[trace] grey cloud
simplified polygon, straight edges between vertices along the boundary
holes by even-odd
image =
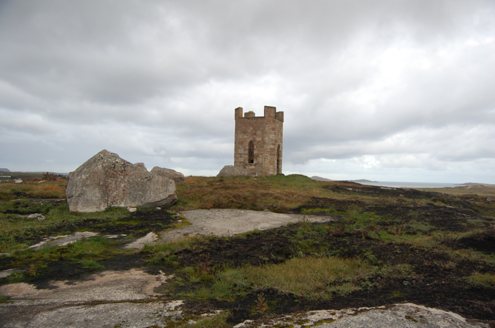
[[[377,159],[377,166],[452,172],[450,167],[462,168],[461,163],[470,163],[495,179],[479,160],[493,160],[495,97],[493,92],[495,63],[494,57],[495,5],[492,1],[396,1],[390,0],[354,1],[256,1],[86,1],[82,2],[50,1],[39,3],[4,1],[0,6],[0,121],[0,144],[12,160],[1,166],[20,165],[26,158],[15,149],[26,147],[42,157],[67,167],[104,148],[120,152],[137,160],[141,156],[151,162],[165,162],[195,171],[231,163],[234,131],[233,109],[239,105],[260,115],[264,105],[274,105],[285,112],[284,166],[308,170],[315,161],[333,158],[358,170],[367,155]],[[17,146],[11,148],[3,139]]]

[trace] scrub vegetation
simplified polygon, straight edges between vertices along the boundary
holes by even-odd
[[[188,177],[186,183],[177,187],[179,202],[166,210],[142,210],[129,214],[126,210],[113,208],[101,213],[74,214],[69,212],[65,203],[37,202],[25,198],[0,202],[0,252],[8,252],[11,256],[0,257],[0,270],[14,268],[19,269],[0,282],[30,281],[41,286],[48,280],[47,272],[57,277],[70,274],[77,278],[83,273],[112,268],[144,267],[151,272],[161,271],[175,276],[156,290],[169,299],[183,298],[191,311],[219,309],[226,312],[199,325],[207,326],[211,320],[220,320],[217,326],[227,326],[249,319],[262,319],[276,313],[290,313],[295,311],[383,305],[404,302],[411,302],[455,312],[468,318],[489,321],[495,320],[495,203],[491,196],[456,192],[451,193],[374,187],[347,182],[317,182],[301,175],[250,178],[246,177],[222,178]],[[326,223],[312,223],[302,218],[300,223],[265,231],[254,231],[232,237],[190,237],[145,247],[142,251],[124,251],[121,246],[132,239],[152,231],[156,232],[176,228],[188,223],[183,217],[180,223],[176,214],[184,209],[233,208],[329,217]],[[26,248],[45,236],[85,230],[100,232],[100,236],[89,238],[70,245],[47,247],[36,251]],[[32,212],[43,213],[47,219],[39,221],[22,217]],[[123,234],[127,237],[111,240],[101,236],[112,233]]]
[[[0,201],[6,201],[15,199],[32,198],[48,198],[52,199],[59,198],[65,198],[65,188],[67,181],[64,179],[58,179],[58,180],[40,183],[38,180],[26,180],[23,184],[18,184],[11,182],[4,182],[0,183]]]

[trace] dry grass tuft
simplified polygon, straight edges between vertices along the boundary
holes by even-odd
[[[296,294],[314,299],[330,299],[333,294],[345,295],[361,288],[355,283],[362,279],[365,279],[376,272],[376,268],[359,259],[342,259],[335,257],[324,258],[307,257],[303,258],[293,258],[281,264],[271,264],[258,267],[250,266],[238,269],[230,269],[223,272],[219,277],[220,280],[224,280],[224,284],[236,286],[250,286],[254,289],[259,289],[274,288],[283,292]],[[212,294],[216,294],[215,290]]]
[[[300,175],[290,175],[288,176],[252,177],[211,178],[201,177],[189,177],[185,179],[185,184],[177,186],[177,193],[179,201],[174,208],[178,210],[224,208],[259,210],[268,209],[277,212],[285,212],[289,209],[300,206],[308,201],[312,197],[319,197],[331,194],[331,191],[321,188],[324,183],[311,180],[310,178]]]
[[[9,183],[0,183],[0,196],[1,200],[10,200],[20,198],[66,198],[65,189],[68,181],[64,179],[60,179],[56,181],[39,183],[33,180],[33,182],[28,181],[21,184]]]
[[[491,288],[495,287],[495,275],[491,274],[487,274],[475,273],[474,274],[466,278],[466,281],[471,284],[478,286],[481,286]]]

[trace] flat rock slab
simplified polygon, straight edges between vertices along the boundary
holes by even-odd
[[[176,309],[175,302],[164,303],[162,302],[150,302],[148,303],[115,303],[92,305],[86,305],[65,307],[51,310],[37,314],[29,320],[24,322],[8,323],[1,327],[13,327],[40,328],[55,327],[78,328],[87,328],[102,327],[109,328],[118,327],[122,328],[127,327],[165,327],[172,321],[181,315],[181,311]]]
[[[187,226],[174,230],[160,233],[161,241],[166,242],[186,236],[203,235],[230,236],[255,230],[266,230],[283,226],[292,223],[300,222],[304,220],[311,222],[321,222],[336,221],[332,217],[326,216],[301,215],[297,214],[282,214],[264,211],[238,210],[234,209],[213,209],[209,210],[202,210],[184,211],[182,213],[192,225]]]
[[[146,245],[150,245],[155,243],[158,238],[158,235],[152,232],[150,232],[145,236],[138,239],[124,246],[125,249],[141,249]]]
[[[49,281],[50,289],[38,289],[33,285],[25,283],[14,283],[0,286],[0,295],[8,297],[12,303],[4,304],[0,304],[0,308],[9,305],[24,305],[57,304],[93,302],[112,301],[146,300],[159,295],[154,292],[154,288],[159,286],[166,281],[169,277],[162,274],[156,275],[151,275],[138,269],[132,269],[124,271],[104,271],[97,274],[90,275],[86,279],[77,281]]]
[[[17,270],[15,269],[6,269],[8,270],[4,270],[0,271],[0,278],[4,278],[9,276]]]
[[[52,245],[63,246],[73,243],[84,238],[94,237],[98,235],[98,233],[85,231],[87,232],[76,232],[72,234],[68,235],[55,236],[46,238],[41,242],[28,247],[31,248],[38,249],[44,246],[48,246]]]
[[[469,322],[461,316],[454,313],[432,308],[429,308],[419,305],[407,303],[373,308],[354,308],[339,310],[328,310],[312,311],[283,316],[259,323],[255,321],[248,320],[235,326],[235,328],[276,327],[292,327],[296,328],[307,327],[330,328],[355,328],[359,327],[374,328],[390,327],[399,328],[425,328],[465,328],[484,327],[489,328],[489,324],[474,322]]]
[[[0,295],[8,297],[8,302],[0,303],[0,327],[112,327],[120,325],[124,327],[147,327],[155,325],[164,326],[164,320],[169,320],[181,313],[176,308],[181,305],[183,301],[161,302],[158,298],[159,294],[155,293],[153,289],[164,283],[170,278],[164,274],[152,275],[136,269],[124,271],[105,271],[98,274],[94,274],[81,281],[72,282],[60,281],[50,281],[50,289],[38,289],[33,285],[25,283],[16,283],[0,286]]]

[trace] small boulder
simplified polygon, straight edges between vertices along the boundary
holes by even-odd
[[[247,170],[244,168],[231,165],[225,165],[222,169],[217,176],[218,177],[222,177],[241,176],[247,176]]]
[[[149,172],[159,175],[160,176],[161,176],[174,180],[176,185],[185,183],[184,182],[184,176],[183,174],[172,169],[163,168],[156,166]]]
[[[171,205],[177,201],[175,193],[175,184],[173,180],[147,171],[143,163],[133,164],[106,150],[102,150],[68,175],[68,182],[66,190],[67,200],[70,211],[77,212],[91,212],[102,211],[111,206],[122,207],[135,207],[139,206],[144,208]]]

